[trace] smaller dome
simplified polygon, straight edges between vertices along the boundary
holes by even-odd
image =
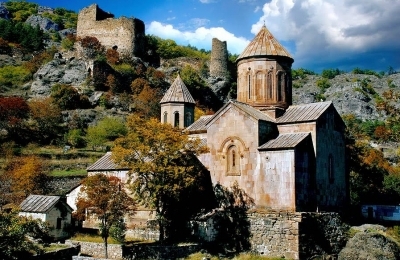
[[[289,52],[280,44],[266,27],[264,24],[260,31],[246,48],[239,56],[236,61],[238,61],[247,58],[253,57],[274,56],[278,56],[290,58],[293,62],[293,59]]]

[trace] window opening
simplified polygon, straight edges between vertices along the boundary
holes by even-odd
[[[174,127],[179,127],[179,112],[175,112],[174,117]]]

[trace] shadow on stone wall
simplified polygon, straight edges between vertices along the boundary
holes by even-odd
[[[249,250],[251,246],[250,241],[250,223],[247,216],[247,212],[254,204],[254,200],[247,195],[244,190],[240,189],[236,182],[229,188],[224,187],[218,183],[214,188],[215,196],[219,207],[218,210],[218,216],[214,223],[216,232],[215,241],[208,241],[211,243],[205,243],[205,247],[212,253],[225,253],[223,254],[235,253]]]

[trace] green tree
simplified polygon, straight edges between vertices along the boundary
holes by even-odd
[[[107,136],[105,129],[97,126],[89,126],[87,130],[86,138],[87,144],[91,146],[94,151],[96,148],[97,147],[103,147],[107,140],[106,136]]]
[[[57,105],[63,110],[74,109],[78,108],[80,104],[80,96],[77,90],[71,86],[62,84],[55,84],[52,88],[51,92],[51,96],[54,100]]]
[[[101,236],[104,242],[105,258],[108,258],[108,254],[107,245],[111,227],[121,225],[121,220],[125,214],[133,214],[136,208],[134,200],[127,195],[119,178],[113,176],[109,177],[102,174],[95,174],[97,175],[90,176],[83,180],[82,184],[82,188],[78,196],[76,218],[83,220],[85,217],[87,209],[96,216],[100,221],[99,227]]]
[[[0,210],[0,259],[8,260],[21,259],[29,259],[34,254],[38,254],[42,252],[41,248],[30,239],[28,239],[28,236],[32,238],[44,238],[48,237],[48,228],[46,224],[41,222],[41,221],[29,219],[24,217],[18,216],[18,211],[7,212]]]
[[[160,241],[164,241],[172,238],[172,236],[178,228],[174,225],[177,218],[176,212],[182,215],[185,214],[184,205],[179,203],[187,202],[190,195],[189,190],[199,190],[203,186],[199,183],[202,178],[204,172],[201,164],[196,161],[194,155],[204,151],[205,147],[200,146],[199,140],[190,139],[180,131],[167,124],[162,124],[155,119],[146,120],[135,115],[131,115],[127,121],[128,133],[126,137],[117,139],[113,151],[113,155],[116,162],[123,167],[128,167],[132,169],[130,172],[131,188],[138,201],[146,207],[155,210],[160,232]],[[194,200],[189,203],[195,204]]]
[[[65,134],[64,138],[67,144],[68,144],[75,148],[80,148],[85,146],[86,144],[84,136],[85,136],[83,130],[79,129],[71,129]]]
[[[94,150],[96,146],[97,147],[102,146],[108,141],[113,141],[117,138],[126,135],[127,129],[123,120],[123,119],[116,117],[106,117],[101,120],[94,126],[89,126],[87,130],[86,139],[89,145],[91,145]]]

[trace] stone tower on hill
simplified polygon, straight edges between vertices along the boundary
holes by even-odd
[[[226,41],[221,41],[216,38],[213,38],[212,41],[211,61],[210,66],[210,75],[214,77],[223,77],[227,75],[228,71],[228,58],[227,45]]]
[[[77,37],[82,38],[86,36],[96,37],[107,49],[112,48],[117,49],[120,54],[132,57],[133,56],[139,56],[144,52],[145,36],[145,25],[140,19],[122,17],[118,19],[115,19],[113,14],[106,12],[99,8],[97,4],[94,4],[81,10],[78,15],[77,32]]]

